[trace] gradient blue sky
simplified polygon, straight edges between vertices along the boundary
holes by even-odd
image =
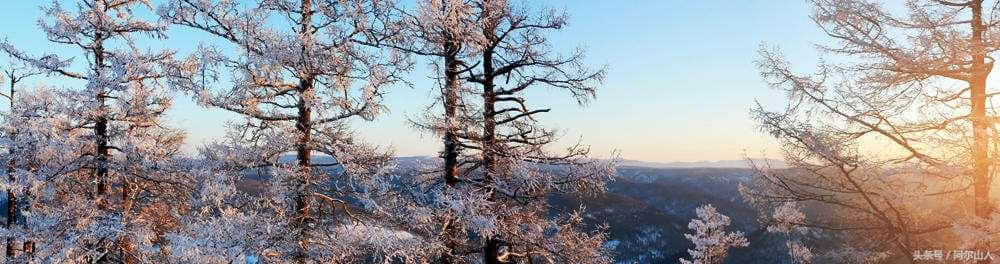
[[[627,1],[578,0],[574,1],[542,1],[537,4],[566,8],[571,16],[569,27],[551,37],[557,49],[569,51],[578,46],[588,49],[587,61],[596,66],[609,65],[609,74],[595,101],[586,107],[576,106],[573,100],[557,90],[545,90],[532,94],[531,102],[553,106],[553,111],[543,118],[544,123],[563,131],[565,142],[571,143],[582,137],[584,143],[591,145],[594,156],[606,156],[616,149],[627,159],[664,162],[739,159],[745,155],[778,157],[775,141],[758,131],[748,112],[755,99],[773,108],[782,107],[784,96],[768,87],[760,78],[753,62],[759,45],[764,42],[779,45],[793,64],[814,65],[817,54],[812,44],[827,40],[809,18],[810,8],[806,2],[797,0],[777,1]],[[432,155],[440,149],[439,139],[408,127],[407,118],[418,116],[434,95],[427,68],[422,63],[411,76],[416,88],[399,87],[392,89],[386,99],[390,111],[373,122],[358,123],[354,126],[368,142],[393,147],[399,156]],[[46,1],[8,1],[3,2],[4,17],[0,22],[0,35],[31,54],[55,53],[72,54],[71,49],[47,43],[36,22],[41,14],[38,5]],[[237,117],[220,110],[200,108],[183,95],[177,95],[174,108],[168,115],[175,125],[187,130],[189,149],[222,135],[224,122]],[[150,46],[178,49],[182,56],[202,41],[212,41],[209,37],[187,30],[172,30],[170,39]],[[74,85],[66,82],[37,78],[25,84],[43,82],[58,85]],[[74,7],[69,0],[65,7]]]

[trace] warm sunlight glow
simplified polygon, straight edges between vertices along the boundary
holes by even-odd
[[[664,263],[707,264],[740,263],[1000,263],[1000,132],[1000,76],[993,71],[1000,48],[1000,0],[639,1],[463,0],[58,0],[4,2],[0,37],[0,263],[391,263],[395,264]]]

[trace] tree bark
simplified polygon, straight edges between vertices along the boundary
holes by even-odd
[[[295,126],[299,135],[296,151],[300,177],[296,182],[295,207],[297,214],[294,225],[296,234],[299,243],[299,247],[294,258],[297,263],[306,263],[308,244],[308,228],[310,221],[310,213],[307,189],[311,172],[311,145],[312,117],[311,100],[314,92],[313,87],[314,81],[310,75],[301,79],[298,88],[299,98],[297,106],[298,114]],[[305,41],[302,50],[303,56],[308,56],[311,48],[311,21],[312,11],[311,0],[302,0],[301,4],[302,14],[300,33]]]
[[[18,211],[17,198],[14,192],[10,187],[6,192],[7,196],[6,221],[5,226],[8,230],[12,228],[16,222],[17,212]],[[14,155],[16,155],[16,146],[12,143],[9,147],[9,158],[7,166],[8,183],[14,183],[16,180],[15,169],[16,171],[16,161]],[[10,236],[6,238],[5,254],[8,260],[15,258],[15,250],[14,246],[15,242],[15,238]],[[15,79],[12,73],[9,79],[11,79],[9,95],[10,110],[13,111],[14,105]]]
[[[99,112],[95,122],[96,157],[97,161],[95,173],[95,178],[97,182],[96,192],[99,203],[103,208],[107,206],[104,196],[108,193],[108,188],[107,177],[109,172],[108,163],[110,153],[108,129],[108,120],[106,111],[106,101],[107,95],[104,87],[100,87],[95,99],[98,101]],[[104,64],[104,54],[102,34],[96,32],[94,53],[95,53],[95,68],[99,73]]]
[[[444,178],[447,188],[454,188],[459,181],[458,176],[458,168],[459,144],[457,132],[458,120],[457,115],[459,80],[459,67],[460,62],[457,58],[460,47],[450,39],[443,45],[445,57],[445,85],[442,94],[444,100],[443,105],[445,114],[446,130],[443,138],[444,150]],[[450,264],[455,262],[450,252],[454,252],[457,246],[454,240],[456,233],[450,221],[443,231],[445,238],[445,246],[448,248],[449,252],[443,255],[440,261],[443,264]]]
[[[496,95],[494,82],[493,47],[487,47],[483,52],[483,95],[483,116],[484,128],[482,142],[482,155],[484,175],[484,185],[489,186],[493,183],[493,176],[495,172],[496,158],[496,112],[495,107],[496,99]],[[494,238],[488,238],[484,250],[484,263],[489,264],[499,263],[499,242]],[[483,34],[492,40],[495,40],[494,28],[488,21]],[[489,190],[491,194],[491,201],[494,195],[493,190]]]
[[[503,263],[498,259],[500,242],[494,239],[489,239],[484,250],[484,258],[485,256],[484,263],[487,264],[499,264]]]
[[[973,32],[971,44],[973,60],[972,65],[972,78],[970,82],[971,98],[971,116],[973,127],[973,142],[972,153],[974,161],[973,175],[975,204],[975,214],[980,217],[987,218],[992,211],[992,207],[989,201],[989,169],[988,140],[987,129],[989,122],[986,117],[986,93],[985,84],[989,70],[985,61],[985,54],[982,39],[985,28],[981,19],[981,1],[973,1],[971,5],[973,14],[972,26]]]
[[[989,125],[989,121],[986,116],[986,80],[990,70],[985,60],[985,50],[983,42],[983,35],[986,29],[982,21],[982,0],[976,0],[969,2],[972,13],[972,29],[971,48],[972,58],[970,87],[971,97],[971,119],[973,130],[972,154],[974,163],[973,170],[974,208],[975,216],[982,219],[989,219],[992,212],[992,205],[990,201],[990,165],[988,149],[988,140],[987,129]],[[990,246],[986,241],[977,245],[978,250],[989,250]],[[987,264],[988,261],[980,261]]]
[[[311,147],[310,149],[312,123],[311,122],[311,110],[306,99],[300,97],[298,109],[298,117],[296,121],[296,126],[299,136],[296,153],[300,176],[296,183],[295,205],[295,210],[298,215],[294,221],[300,246],[300,252],[298,252],[295,258],[298,263],[305,263],[307,240],[307,228],[309,224],[310,212],[308,203],[307,190],[308,180],[311,174]],[[311,81],[305,80],[300,81],[300,92],[304,95],[312,92]]]
[[[456,57],[459,49],[459,46],[449,41],[444,44],[445,55],[445,73],[446,81],[443,93],[444,101],[443,105],[445,112],[445,120],[447,129],[444,136],[444,167],[446,185],[453,187],[458,181],[458,137],[456,132],[458,123],[457,119],[458,89],[459,83],[458,79],[459,75],[459,62]]]
[[[493,74],[495,70],[492,59],[493,57],[493,48],[487,48],[483,53],[483,95],[483,116],[484,128],[482,142],[482,154],[484,173],[484,182],[488,184],[492,183],[492,179],[495,168],[496,158],[496,151],[495,147],[496,141],[496,129],[495,110],[496,96]]]
[[[97,88],[99,89],[95,99],[98,101],[98,114],[96,118],[94,127],[96,148],[95,159],[96,157],[95,179],[97,182],[95,199],[99,210],[107,210],[110,206],[109,202],[106,197],[109,191],[108,178],[109,170],[108,163],[110,152],[109,144],[108,127],[109,122],[106,111],[106,101],[107,95],[104,86]],[[102,35],[99,31],[95,36],[95,70],[98,74],[102,74],[101,69],[104,64],[104,53]],[[98,246],[100,252],[108,252],[112,250],[111,245],[103,244]],[[107,259],[110,254],[105,254],[99,261]]]
[[[16,220],[17,202],[16,196],[14,195],[13,191],[9,190],[7,192],[7,207],[6,214],[7,220],[5,226],[8,230],[12,228]],[[8,260],[12,259],[15,255],[14,242],[15,244],[15,238],[11,236],[7,236],[6,241],[5,254]],[[9,173],[8,178],[10,182],[14,182],[13,173]],[[13,163],[13,162],[8,163],[9,169]]]

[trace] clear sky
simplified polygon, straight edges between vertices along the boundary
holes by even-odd
[[[598,93],[597,100],[584,107],[577,106],[573,100],[559,90],[542,90],[528,101],[551,106],[554,110],[543,118],[543,122],[563,132],[563,141],[571,143],[582,137],[583,142],[592,146],[592,153],[600,157],[617,150],[627,159],[664,162],[739,159],[745,155],[778,158],[776,142],[759,131],[748,114],[755,99],[774,109],[783,106],[783,95],[769,88],[760,78],[753,62],[759,45],[764,42],[780,46],[792,63],[803,66],[814,65],[818,55],[812,45],[828,40],[809,19],[810,9],[806,1],[794,0],[772,1],[637,1],[576,0],[572,1],[543,1],[536,4],[565,8],[571,16],[569,27],[551,37],[557,49],[569,51],[580,45],[588,50],[587,61],[595,66],[609,65],[609,75]],[[399,87],[392,89],[385,99],[390,111],[373,122],[356,123],[355,127],[368,142],[393,147],[399,156],[432,155],[441,148],[438,138],[415,131],[408,125],[407,118],[417,117],[434,96],[431,75],[422,63],[410,76],[416,88]],[[70,54],[71,49],[48,43],[36,22],[41,15],[38,5],[47,1],[8,1],[3,2],[4,17],[0,22],[0,36],[31,54],[55,53]],[[169,115],[174,124],[188,131],[188,147],[193,147],[223,134],[223,124],[237,116],[218,110],[199,107],[178,93]],[[177,49],[182,57],[201,41],[211,43],[211,38],[188,30],[171,30],[169,40],[148,45]],[[31,81],[60,85],[74,84],[37,77]],[[74,8],[72,1],[64,1],[67,8]]]

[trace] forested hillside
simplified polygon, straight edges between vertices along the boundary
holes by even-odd
[[[1000,46],[1000,0],[810,0],[795,4],[741,1],[363,0],[54,0],[3,2],[0,32],[0,169],[2,261],[6,263],[434,263],[446,264],[623,263],[1000,263],[1000,211],[997,206],[1000,141],[1000,84],[992,73]]]

